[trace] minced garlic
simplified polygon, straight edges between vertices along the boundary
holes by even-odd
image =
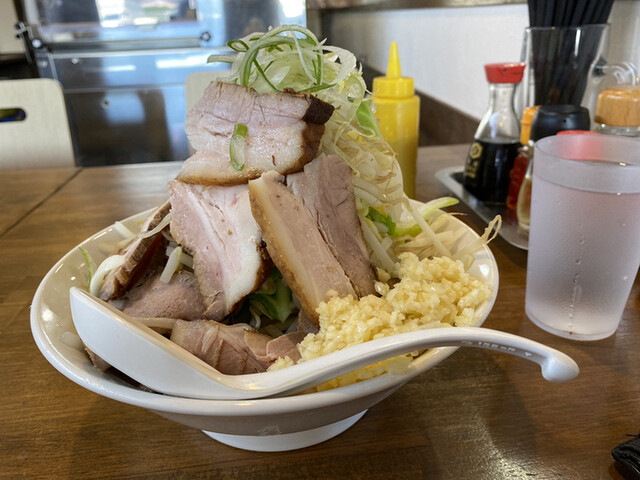
[[[385,282],[377,282],[376,290],[381,296],[369,295],[356,300],[353,296],[339,297],[335,296],[318,306],[320,328],[318,334],[308,334],[298,346],[304,362],[353,345],[396,334],[430,328],[454,326],[473,326],[479,321],[475,316],[475,310],[492,295],[489,285],[473,277],[465,271],[462,262],[446,257],[425,258],[421,261],[414,253],[404,253],[399,256],[395,274],[400,280],[392,286]],[[346,385],[386,373],[404,373],[416,352],[380,362],[347,374],[318,386],[315,390],[324,390]],[[292,361],[288,357],[278,359],[270,369],[278,369],[291,365]]]

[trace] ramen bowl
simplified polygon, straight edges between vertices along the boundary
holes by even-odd
[[[97,394],[113,400],[147,409],[161,416],[187,426],[201,430],[217,441],[238,448],[256,451],[282,451],[302,448],[325,441],[341,433],[357,422],[369,408],[383,400],[416,376],[422,374],[451,355],[458,347],[439,347],[428,350],[412,361],[406,372],[399,374],[386,374],[357,383],[331,390],[273,398],[235,401],[182,398],[151,392],[128,380],[111,369],[103,372],[93,366],[74,327],[69,304],[69,289],[73,286],[86,288],[87,263],[80,249],[85,249],[96,261],[105,257],[100,247],[106,243],[117,243],[121,238],[115,226],[111,226],[97,233],[70,251],[50,270],[37,289],[31,307],[31,327],[33,336],[42,354],[58,371],[77,384]],[[469,273],[489,284],[492,289],[492,296],[476,310],[477,325],[482,324],[492,308],[498,289],[498,272],[495,259],[487,246],[483,246],[475,254]],[[450,217],[451,227],[466,229],[459,244],[459,248],[479,238],[475,232],[457,219]],[[136,231],[136,226],[147,216],[147,211],[120,222]]]

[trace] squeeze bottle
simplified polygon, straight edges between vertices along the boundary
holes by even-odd
[[[389,144],[395,153],[402,172],[404,191],[409,198],[415,198],[416,163],[417,157],[419,126],[419,97],[415,94],[413,78],[403,77],[401,73],[397,43],[392,41],[390,51],[386,76],[373,78],[373,102],[375,106],[375,115],[379,122],[379,127],[383,137]]]

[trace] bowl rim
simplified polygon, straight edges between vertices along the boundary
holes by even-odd
[[[71,249],[51,268],[38,286],[31,305],[30,324],[35,342],[42,354],[53,367],[73,382],[97,394],[128,404],[153,410],[183,414],[217,415],[232,416],[263,415],[292,412],[333,405],[383,391],[398,388],[416,376],[439,363],[454,353],[460,347],[440,347],[431,349],[413,361],[405,374],[386,374],[350,385],[320,392],[249,400],[215,400],[178,397],[145,391],[121,381],[114,381],[113,377],[94,368],[84,368],[66,357],[52,340],[44,327],[45,317],[51,318],[57,314],[51,311],[45,312],[45,297],[56,275],[65,264],[70,262],[73,256],[80,255],[79,248],[92,243],[114,230],[113,224],[99,231]],[[481,319],[479,326],[486,319],[496,300],[499,284],[499,274],[495,257],[488,246],[484,245],[474,254],[474,263],[480,259],[491,266],[488,276],[492,291],[491,298],[485,302],[475,314]],[[150,209],[119,221],[125,224],[138,221],[154,209]],[[465,235],[479,236],[473,229],[459,219],[451,215],[450,220],[467,228]]]

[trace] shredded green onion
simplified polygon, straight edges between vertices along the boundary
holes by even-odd
[[[182,251],[182,247],[178,246],[171,252],[169,256],[166,264],[160,276],[159,280],[164,283],[169,283],[174,274],[178,269],[181,263]]]
[[[89,284],[90,286],[95,267],[93,260],[87,250],[82,247],[79,247],[79,249],[84,258],[87,265],[88,273],[88,286]]]
[[[180,256],[180,264],[192,270],[193,270],[193,257],[188,254],[182,249]],[[168,245],[165,252],[168,258],[170,257],[174,250],[179,247],[175,246]]]
[[[367,217],[373,221],[381,224],[385,227],[389,235],[394,235],[396,228],[396,224],[389,215],[386,215],[371,207],[370,207],[368,211]]]
[[[356,115],[358,122],[366,134],[376,138],[382,138],[382,134],[380,130],[378,121],[373,112],[371,106],[371,98],[362,101],[357,110]]]
[[[440,209],[455,203],[451,198],[439,199],[416,211],[403,192],[401,172],[393,150],[382,137],[372,106],[372,98],[368,92],[355,56],[345,49],[327,45],[306,28],[294,25],[284,25],[265,32],[254,33],[228,43],[233,54],[211,55],[208,61],[230,63],[230,69],[221,80],[253,88],[260,94],[282,92],[285,88],[300,92],[312,93],[322,100],[334,106],[334,112],[327,122],[318,153],[335,154],[341,157],[353,170],[357,210],[371,258],[377,266],[390,273],[401,251],[412,251],[418,255],[452,255],[453,251],[448,236],[433,231],[428,222],[440,213]],[[232,164],[238,171],[243,168],[244,136],[234,129],[230,154]]]
[[[245,161],[244,156],[247,136],[248,134],[248,129],[246,125],[242,124],[238,124],[234,126],[233,133],[230,142],[229,151],[230,161],[233,168],[238,171],[242,171],[244,169]]]
[[[116,221],[113,226],[116,231],[125,239],[129,240],[135,237],[137,235],[122,223],[120,221]]]
[[[500,215],[496,215],[492,221],[488,225],[485,229],[482,236],[471,243],[465,246],[455,253],[453,257],[454,259],[461,260],[467,269],[473,261],[473,255],[481,246],[490,242],[497,236],[502,224],[502,218]]]
[[[155,235],[163,230],[170,222],[172,217],[170,211],[159,223],[156,227],[151,230],[144,232],[139,232],[137,236],[140,238],[147,238]]]
[[[105,277],[109,271],[119,267],[125,262],[125,255],[113,255],[106,258],[96,269],[89,285],[89,291],[93,296],[98,296]]]
[[[457,204],[458,200],[452,197],[440,197],[421,205],[418,209],[420,215],[428,222],[433,215],[437,213],[441,213],[441,209]],[[390,232],[391,235],[400,236],[406,235],[415,236],[419,234],[422,231],[416,220],[411,220],[399,223],[395,232]]]

